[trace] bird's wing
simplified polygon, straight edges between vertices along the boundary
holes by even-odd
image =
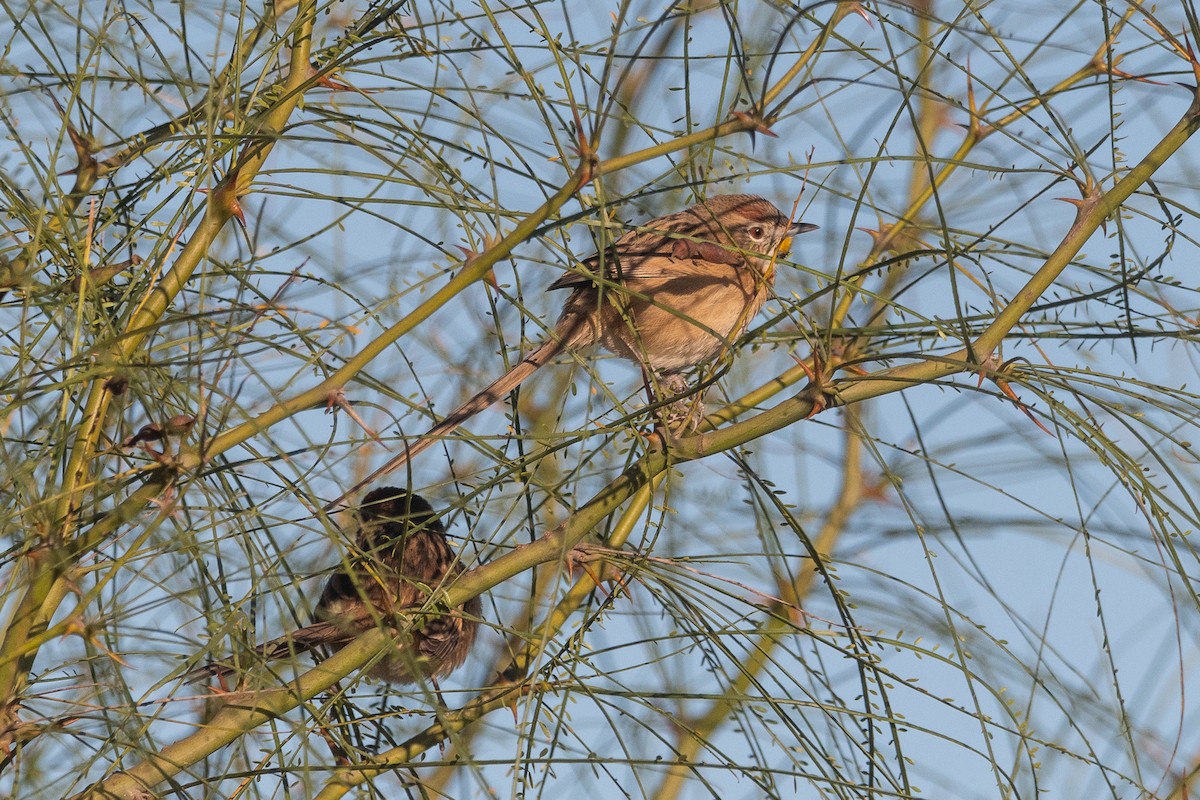
[[[699,260],[737,266],[744,263],[744,256],[734,247],[712,240],[713,232],[701,219],[690,215],[680,214],[667,218],[653,227],[640,228],[629,232],[604,251],[581,262],[578,268],[567,271],[548,288],[577,288],[595,283],[595,275],[603,273],[612,282],[624,282],[667,277],[673,273],[672,263],[685,260]]]

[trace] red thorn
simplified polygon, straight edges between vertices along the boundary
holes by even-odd
[[[758,117],[746,112],[738,111],[731,111],[729,115],[744,124],[751,133],[760,133],[773,138],[778,138],[778,135],[771,130],[764,121]]]

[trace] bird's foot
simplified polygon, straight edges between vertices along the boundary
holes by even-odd
[[[695,432],[704,418],[704,405],[700,392],[693,392],[685,376],[678,373],[670,373],[659,376],[657,386],[661,397],[676,398],[661,408],[657,414],[665,439],[672,440],[680,434]]]

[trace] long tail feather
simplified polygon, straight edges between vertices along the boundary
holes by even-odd
[[[324,645],[349,641],[352,637],[331,622],[317,622],[299,629],[287,636],[274,639],[256,647],[253,652],[260,660],[272,660],[313,650]],[[214,663],[197,668],[188,674],[186,678],[187,682],[193,683],[210,678],[218,678],[226,676],[237,670],[233,665],[226,663]]]
[[[544,342],[520,362],[450,413],[417,440],[351,488],[325,506],[326,511],[332,510],[346,499],[368,485],[401,467],[414,457],[447,436],[476,414],[498,402],[514,390],[543,366],[551,361],[567,348],[586,344],[593,334],[586,318],[572,316],[560,322],[553,337]]]

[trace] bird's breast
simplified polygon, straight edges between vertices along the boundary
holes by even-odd
[[[772,275],[748,267],[705,264],[703,268],[662,277],[640,279],[629,284],[629,294],[601,305],[600,341],[604,347],[618,355],[642,362],[659,372],[677,372],[718,357],[744,329],[764,303]]]

